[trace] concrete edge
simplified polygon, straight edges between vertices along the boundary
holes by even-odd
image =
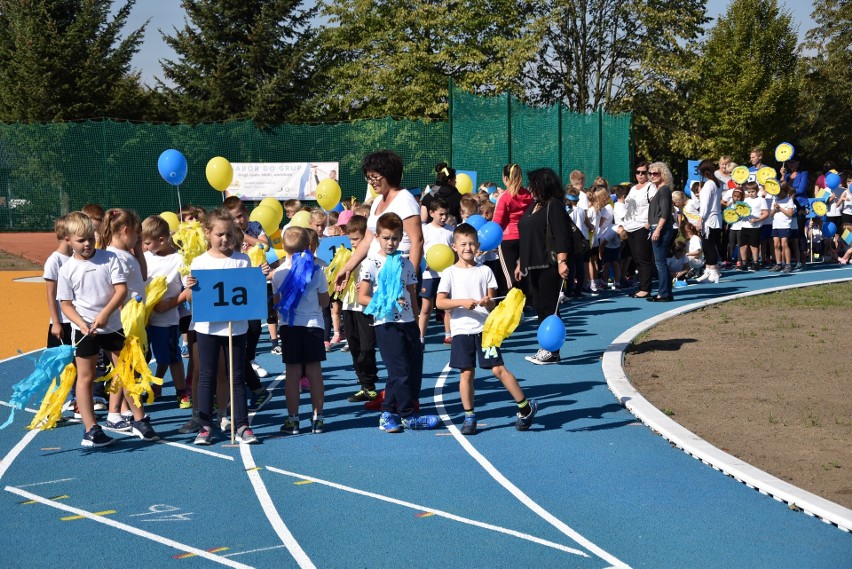
[[[803,287],[852,281],[852,277],[775,287],[727,296],[686,305],[660,314],[636,325],[622,333],[607,348],[602,359],[602,367],[609,389],[622,404],[645,425],[683,451],[713,468],[762,493],[787,504],[792,509],[799,509],[808,515],[816,517],[848,533],[852,533],[852,510],[846,508],[786,482],[739,459],[715,447],[680,425],[655,407],[636,390],[626,375],[623,365],[624,351],[638,335],[667,319],[715,304],[752,296]]]

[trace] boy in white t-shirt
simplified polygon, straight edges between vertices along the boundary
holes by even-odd
[[[471,225],[463,224],[456,228],[453,234],[453,248],[460,260],[444,271],[438,291],[437,304],[439,309],[451,311],[450,323],[452,336],[450,367],[460,369],[460,395],[465,413],[465,418],[461,430],[462,435],[475,435],[477,424],[474,406],[474,381],[476,362],[483,369],[489,369],[499,379],[518,405],[516,428],[522,431],[528,430],[538,409],[535,400],[527,400],[514,375],[506,369],[498,347],[482,348],[482,330],[489,311],[494,307],[493,297],[497,287],[497,283],[492,271],[487,267],[476,264],[475,259],[479,244],[476,232]]]
[[[63,344],[71,345],[71,327],[70,320],[62,313],[60,305],[56,298],[58,274],[61,268],[68,260],[72,253],[71,247],[65,238],[65,215],[55,221],[55,232],[58,243],[56,249],[48,258],[45,263],[43,277],[46,285],[48,306],[50,318],[50,322],[46,348],[59,346]]]
[[[424,241],[423,251],[427,253],[432,246],[442,244],[448,246],[452,244],[453,236],[452,230],[446,227],[446,223],[449,212],[449,205],[446,199],[436,196],[429,204],[430,223],[421,225]],[[439,272],[426,268],[422,274],[422,280],[419,295],[421,299],[421,308],[418,319],[421,343],[425,345],[425,337],[430,317],[433,310],[436,296],[441,276]],[[445,343],[449,343],[450,335],[449,321],[445,314],[444,322],[445,330]]]
[[[748,181],[744,186],[746,198],[744,202],[750,206],[750,214],[741,220],[743,222],[739,236],[740,254],[743,270],[749,269],[753,271],[759,270],[760,264],[761,227],[764,219],[769,218],[769,212],[764,198],[758,196],[758,185],[756,181]],[[751,264],[747,265],[749,250],[752,254]]]
[[[772,235],[775,253],[776,264],[769,271],[789,273],[793,271],[789,241],[793,234],[792,227],[792,220],[796,212],[796,208],[794,200],[796,190],[788,184],[784,183],[781,188],[781,193],[773,199],[771,208],[772,216]]]

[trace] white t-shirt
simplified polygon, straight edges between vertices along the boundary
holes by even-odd
[[[109,245],[106,250],[115,254],[122,268],[125,272],[128,291],[127,296],[122,304],[139,295],[143,301],[146,296],[145,282],[142,277],[141,267],[137,259],[129,252]]]
[[[696,259],[703,259],[703,255],[702,240],[700,236],[696,234],[692,236],[689,240],[687,244],[687,253],[699,252],[699,255],[695,257],[689,257]]]
[[[605,248],[610,249],[620,249],[621,245],[621,236],[617,233],[616,233],[613,225],[608,225],[598,237],[599,244],[604,244]]]
[[[847,189],[840,195],[845,198],[842,208],[841,213],[847,215],[852,215],[852,190]]]
[[[181,277],[179,270],[182,265],[182,258],[180,254],[175,252],[164,256],[157,255],[146,251],[144,255],[146,260],[149,282],[152,278],[163,275],[166,280],[167,288],[162,300],[172,300],[179,296],[183,289]],[[178,307],[176,306],[165,312],[152,311],[149,326],[162,327],[169,327],[179,324],[180,317]]]
[[[298,304],[295,308],[295,314],[293,322],[293,326],[311,327],[324,329],[324,321],[321,307],[319,303],[319,294],[328,292],[328,282],[321,265],[315,264],[314,271],[310,282],[308,282],[304,292]],[[277,292],[292,268],[289,263],[285,266],[281,266],[273,273],[272,280],[273,291]],[[278,326],[286,326],[290,323],[278,312]]]
[[[434,245],[439,244],[452,245],[453,241],[453,229],[446,229],[449,226],[437,227],[431,223],[422,225],[422,229],[424,241],[424,253],[428,252],[429,248]],[[423,272],[422,279],[431,279],[440,277],[441,273],[432,270],[427,267]]]
[[[419,220],[421,208],[413,196],[409,191],[402,188],[390,203],[387,208],[382,214],[389,213],[396,213],[404,222],[408,217],[416,216]],[[369,232],[376,236],[376,228],[378,220],[381,216],[376,213],[378,206],[384,201],[384,196],[378,195],[371,205],[370,215],[367,221],[367,228]],[[405,255],[409,253],[411,245],[410,239],[403,229],[403,236],[399,246],[398,250]],[[375,238],[370,245],[369,255],[378,255],[381,246]]]
[[[47,259],[44,266],[43,280],[57,282],[60,269],[67,262],[70,257],[62,254],[55,250]],[[68,323],[70,321],[61,310],[58,300],[54,300],[60,319],[60,323]],[[53,324],[52,318],[50,323]]]
[[[450,299],[473,299],[478,300],[486,296],[488,289],[497,289],[497,282],[491,269],[482,265],[468,268],[464,268],[453,265],[444,271],[438,289],[439,293],[447,293]],[[477,334],[482,332],[485,321],[488,315],[488,310],[484,307],[478,306],[472,310],[460,307],[453,308],[451,312],[450,328],[452,336],[467,334]]]
[[[190,268],[191,273],[198,270],[203,270],[237,268],[243,268],[252,267],[249,258],[245,253],[233,252],[230,257],[220,258],[211,256],[209,251],[196,257],[192,261]],[[208,322],[198,322],[193,319],[190,325],[190,329],[203,334],[218,336],[228,336],[228,321]],[[237,336],[247,333],[248,328],[248,320],[232,321],[232,335]]]
[[[589,209],[589,214],[594,215],[593,224],[594,224],[593,247],[598,246],[600,237],[607,229],[613,225],[613,215],[611,207],[608,205],[598,211],[594,208]]]
[[[116,255],[109,251],[98,249],[89,260],[80,260],[70,257],[59,271],[57,283],[57,301],[70,300],[78,313],[85,322],[91,323],[110,301],[115,293],[114,285],[126,283],[127,278]],[[97,329],[98,333],[112,333],[122,329],[120,310],[116,309],[111,313],[105,326]],[[73,328],[78,329],[76,325],[72,323]]]
[[[831,217],[837,217],[841,216],[841,209],[838,205],[839,198],[840,198],[844,191],[844,189],[842,186],[838,186],[835,190],[830,190],[833,198],[828,205],[826,216]]]
[[[695,225],[696,221],[700,219],[699,202],[694,198],[689,198],[686,202],[683,209],[683,214],[691,224]]]
[[[573,207],[569,214],[571,218],[574,223],[580,230],[584,237],[588,240],[589,236],[589,232],[588,228],[586,224],[586,211],[579,207]]]
[[[768,207],[765,199],[760,197],[755,197],[753,198],[747,198],[743,201],[750,206],[751,210],[750,216],[742,220],[742,228],[760,228],[763,223],[759,221],[754,224],[750,219],[760,217],[762,211],[767,211]]]
[[[713,180],[706,180],[699,193],[699,211],[702,222],[702,230],[707,235],[707,229],[718,228],[722,228],[721,213],[721,190]]]
[[[654,184],[649,183],[643,186],[634,185],[629,192],[625,200],[625,212],[624,227],[629,232],[635,231],[645,226],[648,222],[649,207],[650,201],[656,193],[657,189]]]
[[[626,213],[626,208],[624,202],[618,201],[615,201],[612,207],[613,219],[613,224],[617,226],[623,226]]]
[[[790,229],[792,226],[792,218],[781,211],[776,211],[772,217],[772,229]],[[793,210],[793,216],[795,216],[795,205],[792,197],[788,197],[779,200],[774,198],[773,202],[779,206],[780,209]]]
[[[412,302],[408,286],[417,284],[417,275],[412,264],[408,259],[403,257],[402,277],[403,285],[403,298],[398,302],[401,311],[395,311],[391,319],[375,318],[374,325],[378,325],[393,322],[400,322],[407,323],[415,321]],[[377,289],[378,275],[387,258],[384,254],[377,254],[368,256],[361,264],[359,282],[367,281],[371,284],[374,295]]]

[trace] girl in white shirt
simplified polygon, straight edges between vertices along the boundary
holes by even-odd
[[[792,234],[792,219],[796,210],[794,201],[795,189],[788,184],[784,183],[781,188],[781,193],[774,200],[771,208],[772,216],[772,234],[775,252],[776,264],[769,270],[773,272],[792,272],[791,255],[789,240]]]
[[[697,280],[701,282],[707,280],[711,282],[719,282],[721,276],[717,267],[720,257],[722,229],[721,208],[721,183],[715,176],[716,166],[712,160],[706,159],[699,163],[698,170],[704,180],[699,195],[699,218],[695,224],[697,229],[702,233],[706,270]]]

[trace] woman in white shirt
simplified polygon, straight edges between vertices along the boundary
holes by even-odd
[[[699,163],[698,170],[704,181],[699,192],[699,218],[696,222],[696,227],[701,233],[703,237],[702,243],[706,267],[705,273],[698,278],[698,283],[707,280],[715,283],[719,282],[720,276],[717,265],[720,257],[722,230],[721,205],[721,182],[715,177],[716,166],[712,160],[706,159]]]
[[[637,164],[635,171],[637,182],[630,190],[625,200],[625,209],[624,226],[628,234],[628,244],[638,273],[639,289],[630,295],[637,298],[645,298],[649,296],[651,291],[654,268],[654,258],[650,238],[650,225],[648,220],[649,204],[656,192],[656,186],[649,181],[648,162],[642,161]]]

